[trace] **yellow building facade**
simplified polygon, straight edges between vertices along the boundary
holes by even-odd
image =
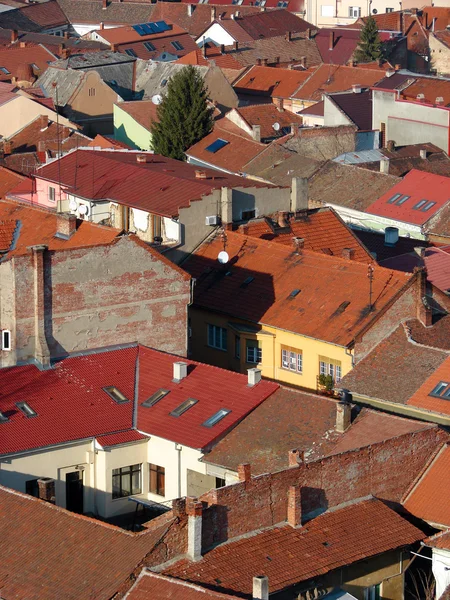
[[[193,359],[235,371],[245,373],[247,369],[254,367],[261,369],[262,376],[286,384],[316,390],[317,382],[319,374],[331,375],[336,384],[352,369],[353,354],[348,348],[264,324],[257,324],[231,318],[225,315],[202,309],[190,307],[190,350]]]

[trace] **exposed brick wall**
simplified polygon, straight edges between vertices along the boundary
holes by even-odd
[[[241,482],[211,491],[200,498],[209,506],[204,512],[204,525],[203,538],[205,549],[221,541],[287,520],[288,495],[290,486],[301,486],[301,511],[303,516],[318,510],[323,510],[359,498],[372,495],[391,502],[398,503],[407,489],[438,446],[449,438],[448,434],[436,427],[397,438],[356,451],[351,451],[294,467],[275,473],[258,476],[247,482]]]
[[[165,351],[186,355],[187,347],[187,307],[190,297],[190,281],[180,270],[133,238],[127,236],[107,245],[45,253],[45,331],[48,345],[52,356],[60,356],[66,353],[117,344],[136,342]],[[33,268],[31,256],[14,258],[14,281],[8,283],[15,291],[15,338],[13,342],[17,351],[17,360],[24,360],[34,356]]]

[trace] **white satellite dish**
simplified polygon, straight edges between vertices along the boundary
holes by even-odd
[[[280,129],[280,124],[277,122],[275,122],[272,126],[272,127],[275,131],[279,131]]]
[[[73,199],[71,199],[69,203],[69,206],[70,210],[74,211],[77,210],[78,206],[77,202]]]
[[[225,251],[221,251],[218,256],[218,261],[222,264],[226,264],[229,260],[229,256],[227,252]]]
[[[79,213],[82,215],[86,215],[88,212],[88,207],[86,205],[82,204],[79,207]]]
[[[156,105],[162,104],[161,103],[163,99],[161,95],[157,94],[152,97],[152,102]]]

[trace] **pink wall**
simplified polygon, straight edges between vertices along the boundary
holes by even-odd
[[[37,205],[49,208],[57,209],[57,203],[59,199],[60,186],[56,183],[49,182],[43,179],[36,177],[34,180],[33,193],[28,193],[24,192],[19,194],[14,194],[14,196],[24,201]],[[55,201],[50,200],[49,190],[51,187],[55,189]],[[66,200],[67,198],[65,191],[61,190],[61,200]]]

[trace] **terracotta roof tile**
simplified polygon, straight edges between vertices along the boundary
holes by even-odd
[[[224,248],[220,235],[210,239],[201,246],[183,266],[197,280],[194,296],[194,304],[199,307],[220,312],[245,320],[269,325],[343,346],[349,344],[355,337],[402,288],[409,279],[403,274],[375,267],[373,285],[374,297],[381,295],[374,311],[368,314],[367,265],[359,262],[304,250],[298,253],[281,244],[228,232],[227,237],[227,251],[231,259],[227,265],[221,266],[217,261],[218,252]],[[249,285],[241,285],[249,276],[254,278]],[[302,290],[294,297],[290,296],[294,289]],[[225,277],[226,271],[232,274]]]
[[[126,600],[158,600],[174,600],[177,598],[184,600],[238,600],[237,596],[226,595],[186,582],[154,573],[150,571],[145,570],[141,574],[133,587],[126,596]]]
[[[201,583],[214,589],[251,594],[251,573],[263,573],[269,577],[271,593],[280,591],[300,582],[320,576],[344,566],[416,542],[424,537],[423,533],[394,512],[379,500],[371,499],[352,504],[347,507],[328,512],[307,523],[304,527],[294,528],[288,525],[272,528],[217,547],[209,552],[198,562],[183,560],[165,570],[165,574],[188,580],[194,583]]]
[[[450,30],[444,29],[446,30],[440,31],[436,31],[435,33],[431,34],[448,48],[450,48]]]
[[[27,179],[27,178],[3,166],[0,166],[0,199],[2,199],[14,188],[19,184]],[[4,218],[0,213],[0,218]]]
[[[94,147],[104,149],[132,149],[128,145],[123,142],[104,136],[98,133],[93,140],[87,144],[90,147]]]
[[[226,20],[214,21],[236,41],[243,43],[248,42],[255,39],[251,34],[247,32],[241,24],[245,19],[240,20],[228,19]],[[212,25],[210,24],[206,27],[208,28]],[[203,32],[199,35],[201,36]]]
[[[407,404],[421,408],[427,411],[435,412],[446,415],[450,415],[450,400],[445,396],[437,397],[432,395],[432,392],[440,382],[450,382],[450,357],[447,357],[423,383],[408,400]]]
[[[107,447],[118,446],[116,445],[131,443],[142,440],[148,440],[149,437],[133,429],[129,429],[122,432],[97,436],[96,440],[103,448]]]
[[[152,100],[142,100],[138,101],[120,102],[116,106],[129,115],[140,125],[148,130],[150,130],[152,123],[158,121],[157,107]]]
[[[424,258],[427,271],[427,279],[434,285],[445,293],[447,293],[450,289],[450,255],[447,250],[449,248],[447,245],[446,249],[435,247],[428,248],[426,249]]]
[[[287,10],[283,9],[274,11],[266,11],[244,16],[236,19],[235,23],[238,23],[243,30],[254,39],[268,38],[283,35],[287,32],[305,32],[308,28],[313,30],[314,26]]]
[[[345,65],[349,61],[358,45],[360,36],[360,31],[351,29],[341,28],[326,28],[320,30],[315,37],[315,40],[320,52],[323,63],[338,65]]]
[[[14,239],[14,235],[16,231],[17,227],[17,221],[11,219],[7,220],[0,220],[0,254],[9,251],[12,246]]]
[[[98,600],[108,600],[115,595],[134,570],[165,534],[170,523],[167,519],[159,519],[144,532],[133,534],[91,518],[75,514],[33,497],[0,487],[0,551],[3,559],[0,565],[0,579],[2,583],[2,596],[16,598],[56,600],[77,600],[81,598],[94,598]],[[15,515],[15,525],[11,528],[11,515]],[[27,564],[24,569],[24,556]]]
[[[290,219],[288,226],[280,228],[266,218],[250,221],[239,228],[241,232],[252,237],[256,237],[281,243],[290,247],[293,245],[292,238],[296,237],[304,239],[304,248],[310,250],[342,257],[343,249],[353,248],[354,252],[354,260],[366,263],[373,262],[372,256],[360,241],[356,235],[342,220],[332,208],[316,209],[298,213],[297,218]]]
[[[119,2],[115,1],[107,2],[106,8],[97,0],[57,0],[60,7],[68,19],[70,23],[77,24],[85,24],[102,23],[113,25],[120,25],[142,23],[151,21],[154,6],[146,2]]]
[[[442,526],[450,527],[450,505],[449,501],[450,495],[450,445],[445,445],[429,466],[413,489],[408,495],[403,504],[406,509],[415,516],[428,522]]]
[[[261,127],[261,138],[272,138],[283,135],[290,131],[292,124],[301,125],[302,119],[292,112],[284,110],[280,111],[273,103],[267,104],[259,104],[240,107],[234,110],[246,121],[249,126],[258,125]],[[277,122],[281,128],[277,131],[274,130],[273,126]]]
[[[414,74],[405,77],[412,82],[401,91],[400,97],[412,101],[419,101],[417,97],[419,94],[423,94],[423,102],[435,105],[436,103],[436,99],[440,97],[442,98],[442,105],[445,107],[450,105],[450,81],[434,77],[421,77]],[[384,83],[380,82],[380,87],[385,87]]]
[[[275,98],[291,98],[299,87],[308,79],[309,73],[305,71],[300,71],[270,67],[253,66],[239,79],[234,83],[234,87],[237,93],[242,93],[260,96],[265,96]]]
[[[306,81],[293,96],[294,98],[306,101],[321,101],[323,93],[341,92],[351,90],[353,84],[358,84],[362,87],[368,87],[372,86],[386,75],[384,69],[365,69],[363,66],[359,67],[349,67],[341,65],[324,64],[317,67]]]
[[[420,171],[413,169],[397,184],[366,208],[366,213],[417,225],[423,225],[445,205],[449,202],[449,194],[450,178]],[[389,201],[396,195],[398,199],[393,202]]]
[[[422,385],[449,356],[445,351],[435,350],[409,342],[402,324],[391,335],[380,343],[347,374],[341,381],[341,386],[348,389],[353,393],[401,404],[407,404],[409,400]]]
[[[437,349],[450,350],[450,316],[444,316],[430,327],[424,327],[418,319],[415,319],[407,321],[407,325],[409,329],[409,334],[412,339],[419,344]]]
[[[433,548],[440,548],[450,550],[450,530],[446,530],[438,533],[430,537],[425,540],[426,545]]]
[[[294,13],[303,13],[305,6],[303,0],[289,0],[288,5],[289,10]],[[267,0],[267,1],[264,7],[265,9],[278,8],[278,4],[279,0]],[[215,0],[214,5],[221,8],[227,5],[230,5],[230,0]],[[253,6],[252,2],[255,0],[243,0],[243,7]],[[240,10],[242,5],[237,6],[233,6],[233,8]],[[181,0],[185,4],[190,0]],[[194,3],[198,5],[199,0],[195,0]],[[261,8],[258,9],[261,11]]]
[[[35,80],[47,70],[49,61],[53,61],[56,57],[46,49],[44,47],[36,45],[36,46],[5,48],[0,46],[0,68],[6,69],[9,73],[0,72],[0,81],[11,81],[12,77],[17,77],[19,74],[19,78],[24,65],[31,65]]]
[[[204,48],[195,50],[185,55],[176,62],[179,64],[209,66],[212,60],[218,67],[222,68],[238,70],[242,68],[242,65],[240,61],[236,60],[232,53],[228,52],[222,53],[218,48],[208,48],[206,45]],[[235,79],[238,74],[236,71]]]
[[[66,16],[56,0],[51,0],[47,2],[29,5],[19,9],[22,15],[26,17],[44,29],[50,28],[62,25],[68,25],[69,23]]]

